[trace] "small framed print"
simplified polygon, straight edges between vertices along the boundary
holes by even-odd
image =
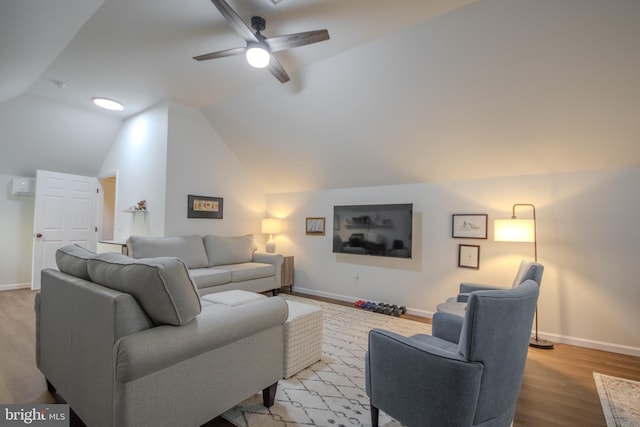
[[[313,218],[306,218],[306,235],[325,235],[325,217],[315,217]]]
[[[455,238],[482,239],[487,239],[487,226],[488,214],[452,214],[452,237]]]
[[[467,245],[459,244],[459,254],[458,267],[468,268],[479,269],[479,260],[480,246],[476,245]]]
[[[193,195],[188,195],[188,201],[187,218],[200,218],[223,219],[223,199],[218,197],[199,196]]]

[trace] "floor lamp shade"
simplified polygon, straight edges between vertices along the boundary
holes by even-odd
[[[536,242],[535,229],[535,221],[532,219],[502,219],[494,221],[494,240],[504,242]]]
[[[277,234],[281,232],[281,220],[276,218],[263,218],[261,224],[261,232],[264,234],[269,234],[269,239],[266,245],[265,249],[267,253],[275,253],[276,248],[273,239],[273,234]]]

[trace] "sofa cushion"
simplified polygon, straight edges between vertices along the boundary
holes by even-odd
[[[211,286],[215,286],[231,282],[231,272],[227,270],[223,269],[209,268],[200,268],[196,269],[190,269],[190,274],[199,289],[200,288]]]
[[[156,324],[183,325],[194,319],[201,311],[199,295],[185,264],[180,259],[173,257],[165,257],[141,259],[135,259],[116,253],[106,253],[97,255],[88,261],[88,272],[91,280],[106,287],[130,294],[136,299],[152,321]]]
[[[201,299],[207,302],[225,305],[228,306],[233,307],[268,297],[262,294],[241,290],[231,290],[229,291],[220,292],[203,296]]]
[[[252,234],[247,235],[231,237],[206,235],[203,239],[209,266],[225,265],[242,263],[252,261],[253,253],[257,248]]]
[[[202,237],[197,235],[189,236],[165,237],[154,237],[132,236],[127,240],[127,245],[129,249],[129,256],[138,259],[143,258],[166,257],[176,257],[182,260],[186,264],[189,269],[207,267],[208,263],[207,254],[204,247]]]
[[[231,282],[238,282],[275,276],[275,266],[271,264],[267,264],[251,262],[229,265],[223,267],[231,272]]]
[[[57,250],[55,255],[57,267],[61,272],[75,276],[86,280],[90,280],[89,274],[87,268],[88,260],[94,257],[96,254],[76,244],[62,246]]]

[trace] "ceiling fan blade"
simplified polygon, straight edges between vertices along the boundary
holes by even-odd
[[[319,30],[297,33],[286,35],[270,37],[265,40],[265,44],[267,45],[271,52],[276,52],[292,48],[306,45],[330,39],[329,32],[325,29],[323,30]]]
[[[239,35],[243,37],[246,41],[256,42],[260,41],[258,39],[252,31],[242,20],[230,6],[223,0],[211,0],[214,5]]]
[[[238,47],[235,48],[214,52],[193,57],[196,61],[201,61],[224,57],[237,55],[246,53],[246,47]]]
[[[270,62],[269,61],[268,69],[281,83],[285,83],[290,80],[290,77],[279,62],[274,55],[271,55]]]

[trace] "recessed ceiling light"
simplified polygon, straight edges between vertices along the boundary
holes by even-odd
[[[120,111],[124,109],[124,106],[120,103],[116,101],[110,99],[104,98],[93,98],[93,103],[98,106],[102,108],[114,111]]]

